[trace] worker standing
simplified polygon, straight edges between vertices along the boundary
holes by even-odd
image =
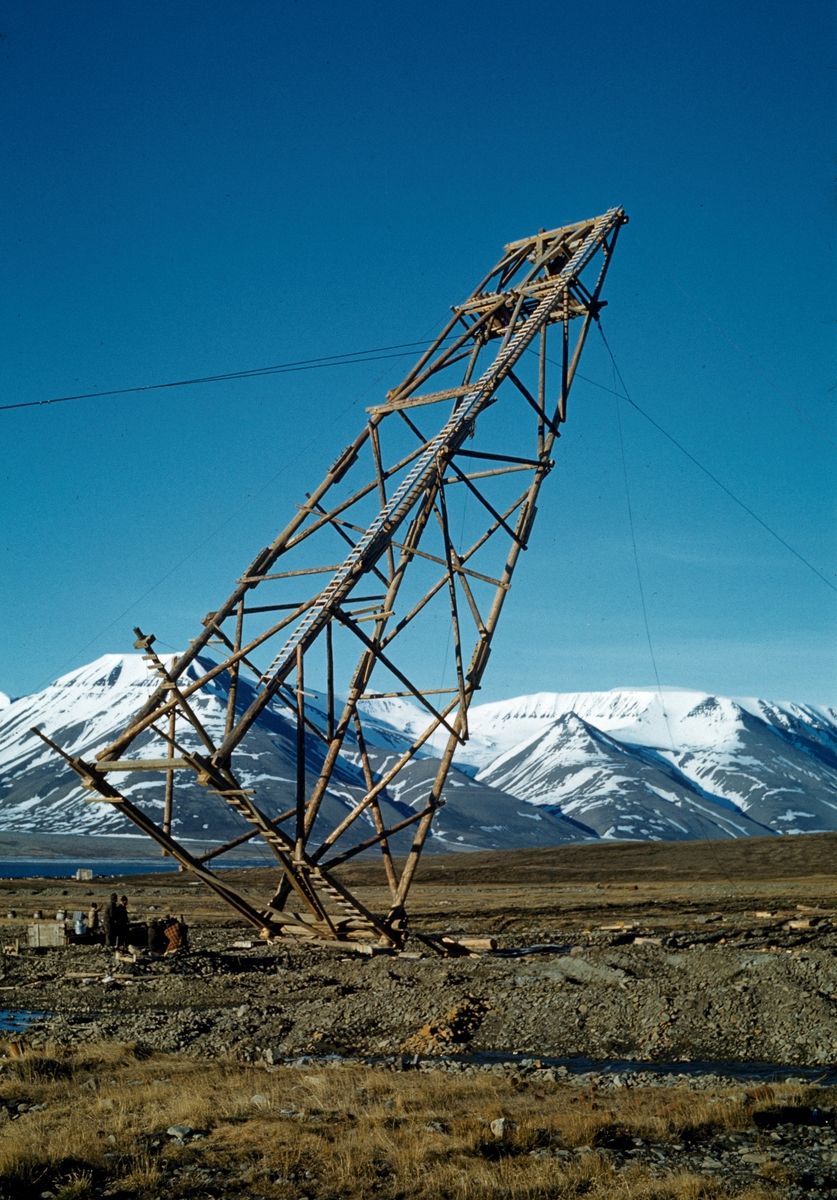
[[[120,900],[118,908],[118,938],[117,943],[122,949],[126,948],[129,942],[130,923],[128,909],[128,900],[127,896],[123,895]]]
[[[118,944],[121,917],[117,894],[112,892],[109,902],[105,907],[103,914],[103,923],[105,938],[105,946],[115,948]]]

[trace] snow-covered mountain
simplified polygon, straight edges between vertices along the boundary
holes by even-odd
[[[429,848],[439,850],[549,845],[600,838],[674,840],[837,830],[837,713],[830,709],[752,699],[732,699],[688,690],[639,688],[590,693],[544,693],[473,707],[469,715],[470,740],[457,751]],[[92,803],[76,778],[29,730],[36,725],[70,754],[89,758],[106,745],[142,705],[155,684],[140,655],[106,655],[35,694],[0,706],[0,829],[39,833],[126,833],[130,827],[106,804]],[[266,710],[243,743],[239,772],[245,786],[255,788],[260,806],[272,814],[292,806],[295,787],[295,715],[278,700]],[[424,712],[402,698],[363,702],[363,723],[373,771],[381,774],[425,726]],[[241,831],[241,819],[184,773],[178,777],[176,836],[223,841]],[[388,826],[423,807],[444,740],[431,740],[382,797],[382,811]],[[349,738],[344,747],[315,832],[325,835],[365,791],[357,742]],[[163,802],[161,777],[137,772],[120,777],[123,791],[159,820]],[[222,677],[192,701],[211,733],[221,738],[228,695]],[[307,732],[305,749],[310,788],[323,761],[323,742]],[[133,757],[165,754],[164,745],[150,732],[131,747]],[[324,704],[314,692],[307,707],[310,720],[325,729]],[[405,852],[412,837],[409,829],[393,841],[396,852]],[[195,734],[179,726],[178,739],[197,749]],[[238,701],[246,706],[252,697],[242,679]]]
[[[762,835],[769,831],[734,806],[695,789],[660,755],[627,746],[570,712],[498,758],[476,778],[516,795],[521,799],[577,819],[605,838],[684,840],[718,836],[721,832],[733,837]]]
[[[35,725],[72,756],[91,759],[118,734],[156,685],[140,655],[107,655],[65,676],[37,694],[15,700],[0,712],[0,829],[19,832],[117,834],[137,831],[106,803],[92,802],[76,776],[31,730]],[[586,832],[559,815],[535,809],[454,769],[450,775],[429,847],[435,850],[500,848],[506,845],[537,846],[584,839]],[[237,765],[242,785],[255,789],[259,806],[272,815],[293,806],[296,783],[296,715],[278,700],[268,707],[242,743]],[[180,838],[224,841],[248,829],[245,823],[217,797],[193,782],[192,774],[184,771],[176,780],[176,809],[173,831]],[[366,791],[356,742],[349,737],[322,806],[314,835],[325,836]],[[372,767],[378,771],[411,744],[410,719],[422,720],[417,709],[401,713],[400,729],[385,719],[398,710],[364,713],[363,723]],[[381,811],[387,825],[398,823],[424,805],[436,760],[426,757],[413,762],[398,779],[398,788],[381,794]],[[160,776],[138,771],[120,776],[121,792],[158,821],[162,818],[164,795]],[[222,677],[189,701],[212,736],[222,741],[228,692]],[[309,790],[313,788],[323,762],[323,742],[306,731],[305,751]],[[150,731],[136,740],[125,757],[134,758],[165,756],[166,745]],[[186,749],[201,749],[195,732],[180,723],[176,737]],[[306,707],[311,721],[325,730],[325,713],[315,697]],[[407,852],[413,834],[411,828],[392,839],[395,852]],[[253,697],[244,678],[239,681],[238,705],[248,707]],[[358,821],[359,840],[374,833],[370,812]],[[184,673],[187,680],[213,664],[200,660]]]
[[[471,739],[454,761],[477,774],[476,778],[538,805],[548,806],[591,826],[605,837],[708,837],[712,826],[734,837],[759,832],[799,833],[837,829],[837,712],[832,709],[752,699],[732,699],[684,689],[664,688],[569,694],[542,693],[472,708],[469,720]]]

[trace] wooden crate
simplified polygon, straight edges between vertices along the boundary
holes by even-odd
[[[66,926],[64,922],[39,922],[28,927],[28,943],[30,947],[51,947],[66,946],[68,942]]]

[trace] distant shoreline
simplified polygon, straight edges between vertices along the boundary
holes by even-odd
[[[78,859],[78,866],[85,866],[85,859],[119,859],[123,861],[140,861],[160,859],[162,855],[159,847],[143,835],[128,835],[52,834],[0,831],[0,875],[3,860],[16,859],[34,859],[57,860]],[[219,841],[181,839],[183,846],[196,856],[221,845]],[[244,846],[236,850],[236,858],[256,853]]]

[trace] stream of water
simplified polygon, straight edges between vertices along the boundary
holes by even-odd
[[[603,1074],[626,1076],[644,1074],[679,1076],[712,1076],[722,1079],[768,1082],[814,1082],[829,1086],[837,1086],[837,1066],[814,1066],[752,1062],[706,1061],[602,1060],[579,1057],[561,1057],[512,1054],[500,1051],[487,1051],[469,1055],[459,1054],[428,1060],[482,1066],[497,1064],[516,1064],[526,1068],[536,1063],[543,1068],[564,1068],[570,1075]],[[49,1016],[47,1012],[25,1009],[0,1009],[0,1032],[22,1033],[31,1025]],[[305,1056],[287,1061],[299,1065],[339,1061],[341,1056],[330,1055],[322,1057]],[[402,1059],[403,1066],[413,1065],[413,1059]],[[399,1060],[382,1058],[376,1062],[394,1062]]]
[[[543,1068],[565,1067],[571,1074],[595,1073],[617,1075],[647,1073],[690,1076],[707,1075],[751,1081],[758,1080],[763,1082],[795,1080],[821,1083],[825,1086],[837,1086],[837,1066],[827,1065],[813,1066],[752,1062],[707,1061],[695,1060],[670,1062],[655,1060],[600,1060],[583,1057],[561,1058],[547,1056],[517,1055],[489,1051],[470,1056],[454,1056],[457,1060],[480,1063],[508,1062],[531,1063],[535,1058]]]

